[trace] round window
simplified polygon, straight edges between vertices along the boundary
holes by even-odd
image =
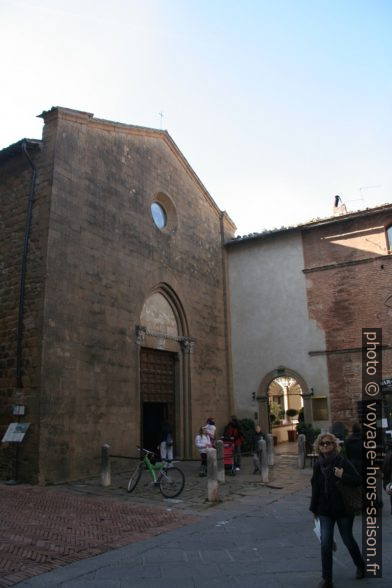
[[[165,210],[162,205],[157,202],[153,202],[151,205],[151,212],[153,220],[156,226],[160,229],[164,229],[167,223],[167,216]]]

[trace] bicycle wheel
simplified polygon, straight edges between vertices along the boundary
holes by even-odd
[[[184,487],[185,483],[185,477],[182,471],[176,467],[172,467],[161,471],[161,476],[159,481],[161,493],[167,498],[173,498],[179,495],[182,491]]]
[[[143,463],[139,463],[136,467],[129,480],[127,488],[128,492],[132,492],[136,487],[139,481],[141,475]]]

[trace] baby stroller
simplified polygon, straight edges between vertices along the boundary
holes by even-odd
[[[223,438],[224,456],[224,464],[225,470],[228,474],[233,476],[235,475],[234,458],[234,442],[226,438]]]

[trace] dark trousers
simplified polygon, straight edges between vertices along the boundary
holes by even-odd
[[[322,578],[328,580],[332,580],[332,566],[333,540],[334,526],[336,521],[342,539],[350,554],[356,567],[363,567],[364,563],[358,545],[355,540],[352,533],[354,516],[343,516],[336,519],[323,515],[319,515],[321,534],[321,548],[322,570]]]
[[[234,449],[233,453],[234,465],[235,468],[240,468],[241,466],[241,446],[235,446]]]
[[[201,463],[200,471],[200,475],[204,475],[203,476],[207,475],[207,454],[205,453],[200,453]]]

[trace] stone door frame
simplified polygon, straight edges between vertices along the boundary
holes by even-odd
[[[271,371],[264,376],[258,388],[256,399],[258,403],[259,421],[262,431],[270,431],[269,413],[268,406],[269,399],[268,396],[268,388],[272,381],[280,377],[289,377],[295,379],[301,388],[304,407],[304,419],[306,423],[312,423],[312,412],[311,399],[313,392],[308,386],[305,380],[300,374],[289,368],[280,365],[279,367]]]
[[[190,458],[192,454],[191,372],[191,355],[193,351],[195,340],[188,336],[188,326],[183,306],[173,289],[168,284],[162,283],[154,287],[148,294],[145,299],[155,293],[161,293],[170,305],[176,318],[179,336],[150,331],[143,325],[136,325],[137,379],[137,393],[140,406],[143,401],[141,397],[140,378],[140,353],[142,347],[175,353],[176,362],[175,369],[175,389],[174,393],[175,413],[175,449],[177,457]]]

